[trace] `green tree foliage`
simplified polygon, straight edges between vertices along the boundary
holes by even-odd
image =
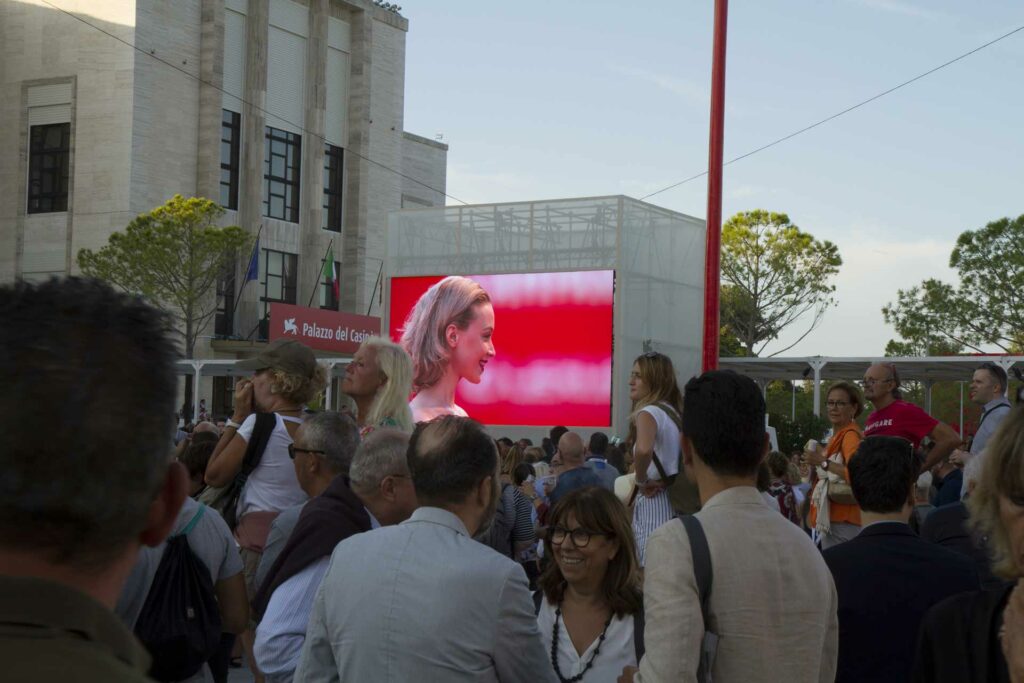
[[[747,355],[756,356],[785,329],[807,314],[811,315],[810,325],[794,345],[809,334],[820,322],[827,307],[833,304],[834,278],[842,263],[837,247],[829,241],[820,241],[792,224],[787,214],[756,210],[736,214],[723,225],[721,266],[722,274],[721,325],[739,340]]]
[[[132,220],[124,230],[111,235],[107,245],[96,251],[81,249],[78,254],[78,264],[84,274],[105,280],[130,293],[141,295],[173,316],[182,336],[185,357],[192,358],[198,336],[216,312],[215,285],[227,266],[252,243],[250,237],[238,226],[218,227],[217,222],[224,211],[219,205],[205,198],[186,198],[176,195],[165,204]]]
[[[898,290],[896,302],[882,308],[885,319],[905,341],[890,342],[894,351],[914,350],[913,355],[937,355],[962,352],[965,348],[982,353],[985,346],[995,346],[1007,353],[1020,353],[1024,348],[1024,214],[1015,219],[1003,218],[989,223],[982,229],[961,233],[950,258],[950,267],[957,271],[961,283],[956,286],[934,279],[929,279],[908,290]]]
[[[780,452],[788,455],[795,451],[803,451],[804,446],[809,439],[822,440],[824,434],[831,426],[827,419],[815,415],[811,412],[798,413],[794,421],[789,414],[769,413],[769,424],[775,428]]]

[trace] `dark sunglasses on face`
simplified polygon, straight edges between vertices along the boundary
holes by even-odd
[[[309,453],[313,453],[321,455],[325,455],[325,452],[321,450],[310,449],[295,447],[294,444],[288,444],[288,452],[289,456],[293,461],[295,458],[295,454],[300,452]]]

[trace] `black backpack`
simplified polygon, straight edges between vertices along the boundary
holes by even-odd
[[[221,633],[221,619],[209,570],[190,548],[187,537],[204,513],[206,507],[202,505],[183,531],[168,538],[162,558],[135,626],[135,633],[153,658],[149,677],[162,682],[183,680],[196,674],[218,649]]]
[[[489,546],[507,557],[513,557],[513,542],[512,538],[516,519],[516,510],[513,485],[507,483],[502,483],[500,498],[494,516],[489,527],[476,535],[475,540]]]

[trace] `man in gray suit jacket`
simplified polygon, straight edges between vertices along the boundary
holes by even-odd
[[[408,462],[421,507],[405,523],[350,537],[337,546],[316,598],[295,680],[305,683],[325,681],[424,682],[557,681],[541,641],[525,574],[519,564],[472,539],[474,534],[492,519],[498,499],[497,453],[493,442],[475,421],[449,415],[417,426],[409,443]]]

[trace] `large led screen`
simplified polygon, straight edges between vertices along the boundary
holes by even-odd
[[[489,340],[494,346],[494,356],[483,358],[478,370],[471,365],[469,371],[461,373],[456,385],[455,401],[471,418],[490,425],[552,426],[558,424],[604,428],[611,424],[614,271],[599,271],[465,276],[485,289],[493,306],[493,332]],[[444,280],[446,276],[392,277],[390,284],[390,337],[399,342],[411,310],[432,286]],[[443,353],[457,353],[446,346]]]

